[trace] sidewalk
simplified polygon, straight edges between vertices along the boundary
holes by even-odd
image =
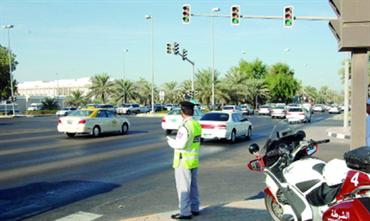
[[[199,221],[244,221],[248,220],[259,221],[267,221],[271,220],[270,216],[265,209],[264,200],[262,199],[255,200],[249,200],[233,202],[230,203],[211,206],[207,206],[201,209],[200,215],[192,218],[192,220]],[[167,212],[126,219],[120,221],[168,221],[175,220],[170,218],[171,215],[176,213],[179,211],[175,211]]]
[[[346,128],[342,127],[335,127],[327,128],[326,131],[328,136],[334,138],[340,139],[347,140],[349,141],[351,138],[351,128],[350,126]],[[341,115],[336,115],[331,118],[331,119],[336,120],[343,120],[343,114],[339,114]]]

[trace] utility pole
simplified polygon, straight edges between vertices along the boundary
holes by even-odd
[[[10,41],[10,29],[14,28],[14,25],[6,25],[2,27],[8,30],[8,47],[9,65],[10,82],[11,88],[11,94],[12,108],[13,116],[15,116],[15,109],[14,98],[15,100],[14,93],[13,83],[12,66],[11,52]]]

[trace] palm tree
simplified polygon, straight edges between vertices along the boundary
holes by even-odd
[[[210,105],[212,96],[212,74],[211,69],[202,69],[204,70],[199,70],[195,77],[196,77],[195,85],[196,95],[196,99],[197,99],[203,104]],[[215,86],[215,103],[224,103],[228,101],[229,97],[227,93],[227,89],[224,85],[220,83],[219,78],[218,80],[219,72],[215,70],[215,80],[214,78]]]
[[[112,96],[115,103],[116,102],[123,103],[123,102],[126,103],[130,100],[133,100],[138,97],[138,93],[136,85],[132,82],[128,80],[116,80],[114,84],[113,92],[114,92]]]
[[[95,97],[101,100],[102,103],[105,103],[107,100],[112,91],[113,82],[110,81],[110,77],[107,74],[103,73],[104,74],[96,75],[91,78],[92,85],[89,87],[90,91],[88,95],[90,97]]]
[[[142,78],[140,78],[138,82],[137,80],[135,83],[137,89],[138,95],[139,100],[141,104],[145,104],[146,105],[151,103],[151,83],[146,80]]]
[[[257,104],[258,100],[267,100],[269,97],[269,91],[268,86],[264,80],[262,79],[251,79],[247,81],[246,92],[248,103],[253,103],[255,108],[257,108]]]
[[[179,90],[177,86],[177,82],[173,81],[169,82],[164,83],[162,87],[165,93],[165,102],[171,103],[175,103],[177,99],[177,95]]]
[[[235,69],[233,69],[227,73],[224,80],[223,79],[225,89],[228,89],[227,92],[231,102],[235,104],[239,104],[239,102],[243,100],[246,96],[245,93],[245,89],[247,85],[247,79],[248,81],[247,75]]]
[[[42,102],[42,106],[44,110],[57,110],[59,106],[59,105],[56,99],[54,98],[45,98]]]
[[[79,90],[75,90],[77,91],[72,91],[72,92],[71,96],[68,96],[66,100],[66,104],[70,106],[77,107],[84,105],[88,103],[87,99],[83,96],[83,93]]]
[[[209,105],[211,103],[212,91],[212,73],[210,69],[202,69],[204,70],[199,70],[195,77],[196,78],[195,85],[196,91],[198,92],[196,98],[203,104]],[[217,75],[215,73],[215,83],[216,81],[216,77]]]

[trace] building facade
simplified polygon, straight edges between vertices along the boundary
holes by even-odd
[[[23,96],[29,97],[34,96],[53,97],[66,96],[70,96],[73,91],[80,90],[85,96],[88,92],[91,84],[90,78],[80,78],[78,79],[68,79],[49,81],[33,81],[23,82],[18,84],[18,95]]]

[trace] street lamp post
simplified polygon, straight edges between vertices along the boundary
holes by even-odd
[[[146,19],[151,21],[151,70],[152,86],[151,90],[152,98],[151,96],[152,113],[154,113],[154,32],[153,21],[153,17],[149,15],[146,15],[145,18]]]
[[[126,71],[126,62],[125,58],[126,60],[125,55],[128,51],[128,49],[124,49],[123,58],[123,80],[125,77],[126,72],[125,74]]]
[[[212,47],[211,45],[212,51],[212,110],[214,110],[215,104],[215,63],[214,46],[214,16],[212,16],[211,19],[211,41]],[[214,15],[214,12],[219,12],[220,10],[220,8],[213,8],[212,11]]]
[[[14,25],[6,25],[2,27],[8,30],[8,48],[9,64],[10,80],[11,88],[12,108],[13,116],[15,116],[15,112],[14,97],[13,81],[12,70],[12,62],[11,55],[10,38],[10,29],[14,28]]]

